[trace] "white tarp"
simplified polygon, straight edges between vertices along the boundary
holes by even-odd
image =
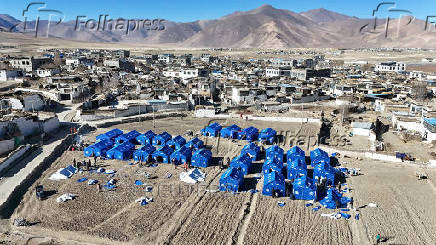
[[[75,194],[68,193],[64,194],[58,197],[56,200],[58,203],[65,202],[69,200],[73,200],[77,195]]]
[[[194,184],[200,181],[204,181],[205,179],[205,174],[198,169],[196,168],[194,168],[187,172],[184,172],[180,173],[180,180],[182,181],[190,184]]]

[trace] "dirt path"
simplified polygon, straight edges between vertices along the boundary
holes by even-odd
[[[240,228],[236,230],[237,240],[236,244],[239,245],[243,245],[244,243],[245,236],[252,217],[255,212],[260,192],[256,192],[250,196],[250,202],[249,200],[248,205],[249,206],[244,209],[242,209],[243,213],[241,213],[241,218],[240,223],[242,224]],[[258,181],[258,182],[256,186],[256,190],[260,189],[262,185],[262,181]],[[246,213],[248,210],[248,214]]]

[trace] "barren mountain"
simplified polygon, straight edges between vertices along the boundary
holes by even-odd
[[[215,20],[202,20],[186,23],[180,23],[168,21],[164,22],[165,30],[147,30],[140,28],[126,35],[125,31],[107,31],[75,30],[75,21],[58,24],[51,24],[49,31],[47,21],[41,21],[38,34],[44,37],[48,33],[50,37],[89,42],[117,42],[145,44],[165,44],[180,47],[223,47],[246,48],[289,48],[312,47],[352,48],[359,47],[425,47],[430,48],[435,47],[436,35],[430,31],[424,31],[425,21],[415,19],[408,24],[408,18],[390,20],[388,30],[384,29],[387,21],[383,19],[378,20],[376,29],[373,28],[373,20],[348,16],[324,9],[317,9],[299,13],[281,9],[277,9],[269,5],[264,5],[251,11],[238,11]],[[22,32],[23,23],[7,15],[0,15],[0,28],[7,29],[19,23],[15,31]],[[28,22],[26,28],[31,29],[36,22]]]

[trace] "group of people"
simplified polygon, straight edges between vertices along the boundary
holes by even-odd
[[[92,168],[93,167],[90,159],[89,158],[87,162],[86,160],[80,161],[76,161],[75,157],[73,160],[73,167],[77,168],[78,170],[82,169],[83,170],[90,171]],[[98,158],[94,157],[94,167],[96,167],[97,159]]]

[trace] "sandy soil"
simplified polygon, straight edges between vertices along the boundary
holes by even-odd
[[[85,177],[96,179],[103,183],[109,179],[107,175],[84,172],[66,180],[57,182],[48,180],[49,176],[59,168],[71,163],[73,159],[83,160],[83,152],[65,152],[35,184],[43,184],[47,190],[54,190],[58,192],[44,201],[37,201],[32,187],[26,194],[9,222],[3,221],[4,225],[0,230],[0,241],[9,244],[29,242],[35,244],[237,244],[371,244],[377,232],[388,239],[388,244],[433,244],[436,239],[436,212],[433,208],[436,197],[436,169],[423,169],[412,165],[378,162],[364,159],[360,161],[348,158],[338,159],[347,167],[360,167],[363,175],[347,179],[356,207],[377,202],[378,208],[361,207],[361,220],[333,220],[320,216],[321,213],[330,213],[334,211],[323,208],[316,212],[304,205],[305,201],[293,201],[288,198],[273,199],[257,193],[245,192],[234,194],[215,192],[222,171],[216,165],[202,170],[207,174],[206,182],[195,185],[185,185],[177,179],[182,168],[174,169],[172,165],[161,164],[157,167],[130,166],[126,162],[111,160],[97,162],[100,167],[117,170],[118,188],[114,191],[97,192],[96,187],[76,182],[78,178]],[[155,131],[166,130],[175,135],[184,133],[188,129],[196,131],[203,127],[206,120],[187,118],[182,121],[175,118],[157,121]],[[208,139],[208,143],[212,148],[215,157],[235,156],[245,143],[222,140],[218,143],[216,139]],[[113,126],[125,130],[135,129],[142,132],[152,128],[152,122],[140,122]],[[269,126],[279,130],[296,126],[291,123],[246,122],[261,128]],[[10,222],[16,217],[23,217],[38,224],[25,228],[10,227]],[[263,180],[256,181],[252,174],[246,177],[244,190],[262,189]],[[59,204],[54,199],[65,192],[79,194],[75,200]],[[154,202],[142,207],[133,201],[142,196],[153,197]],[[153,186],[153,192],[145,192],[145,186],[134,186],[134,180],[141,180]],[[418,181],[414,175],[416,171],[426,172],[431,179]],[[96,135],[109,129],[99,129],[87,135],[88,140],[94,139]],[[145,171],[155,175],[156,179],[144,179]],[[276,201],[285,201],[285,207],[279,207]],[[168,172],[172,174],[172,178],[165,178]],[[243,126],[244,121],[238,121],[238,125]],[[234,121],[222,122],[229,125]],[[257,162],[255,170],[261,165]]]

